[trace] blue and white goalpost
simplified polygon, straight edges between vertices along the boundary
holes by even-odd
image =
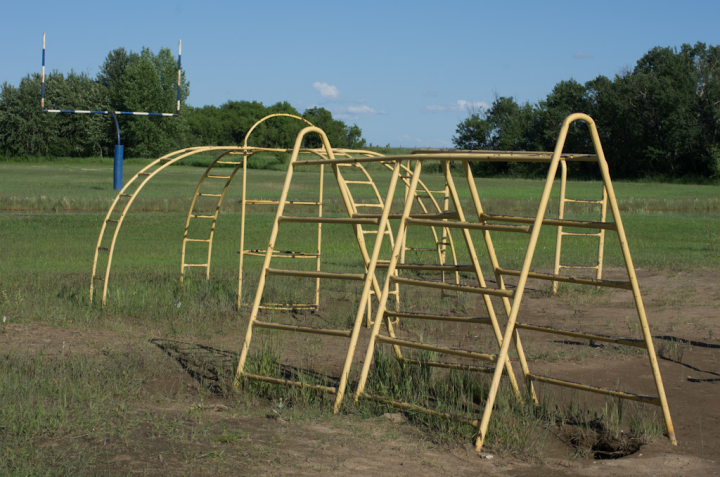
[[[113,117],[116,126],[117,134],[117,143],[114,154],[114,177],[113,184],[115,190],[121,190],[123,186],[123,165],[124,147],[121,143],[121,137],[119,124],[117,120],[117,115],[146,116],[175,117],[179,116],[180,112],[181,94],[181,51],[182,43],[179,39],[178,56],[177,97],[177,108],[175,113],[141,112],[109,111],[80,110],[76,109],[45,109],[45,33],[43,33],[42,56],[41,93],[41,108],[43,113],[66,113],[89,114],[98,114],[109,115]]]

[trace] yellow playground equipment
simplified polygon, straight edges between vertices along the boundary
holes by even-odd
[[[183,281],[190,268],[202,269],[206,279],[210,279],[213,240],[220,208],[234,178],[241,171],[242,187],[239,200],[241,204],[238,288],[238,309],[242,304],[244,256],[264,256],[266,249],[245,249],[247,205],[278,206],[279,200],[247,199],[248,160],[257,153],[287,153],[293,150],[252,147],[247,142],[260,124],[272,118],[285,117],[297,120],[312,126],[309,121],[294,115],[280,113],[267,116],[256,122],[246,134],[243,146],[197,147],[175,151],[152,162],[131,178],[117,195],[109,209],[102,224],[94,256],[90,293],[91,304],[96,292],[95,282],[102,282],[101,306],[106,306],[112,260],[121,227],[133,203],[143,188],[161,171],[173,164],[200,154],[216,154],[215,158],[204,172],[198,183],[189,208],[182,239],[180,280]],[[363,179],[346,181],[347,197],[354,211],[381,207],[383,199],[372,177],[361,163],[351,161],[341,166],[360,174]],[[421,183],[413,197],[423,210],[434,210],[439,213],[447,203],[447,190],[433,191]],[[447,229],[431,229],[436,247],[417,251],[432,251],[442,265],[450,258],[456,261],[453,245]],[[322,248],[322,223],[317,223],[317,248],[311,251],[274,250],[274,258],[314,259],[316,272],[320,272]],[[323,217],[323,205],[324,171],[322,167],[318,170],[318,199],[286,202],[286,206],[316,207],[316,217]],[[316,280],[314,300],[310,303],[266,303],[262,306],[281,309],[318,309],[320,296],[320,276]],[[359,157],[382,158],[381,154],[365,150],[333,149],[334,157],[354,158]],[[187,260],[189,247],[206,247],[206,259],[199,263],[192,263]],[[353,190],[359,192],[364,187],[371,191],[375,201],[365,202],[354,199]],[[300,149],[298,153],[327,159],[327,152],[323,149]],[[358,232],[363,239],[378,233],[373,226],[359,226]],[[200,200],[212,200],[212,213],[202,213],[197,210]],[[407,189],[410,183],[408,166],[403,164],[403,180]],[[394,236],[388,228],[382,235],[394,247]],[[399,301],[399,286],[394,286],[391,292],[397,305]],[[371,308],[367,307],[367,327],[371,324]],[[393,166],[385,165],[382,170],[391,171]],[[407,248],[403,245],[403,254]]]
[[[605,158],[593,119],[583,114],[574,114],[565,119],[553,152],[515,152],[481,151],[455,152],[435,151],[403,156],[374,157],[370,155],[350,158],[335,154],[322,130],[308,126],[300,132],[293,150],[267,248],[236,373],[237,384],[246,379],[291,386],[312,388],[335,394],[334,411],[338,412],[350,380],[350,372],[363,322],[373,293],[379,300],[357,384],[351,386],[354,399],[374,400],[404,409],[431,413],[467,423],[477,428],[476,450],[482,449],[502,375],[506,375],[515,394],[521,395],[508,355],[511,342],[515,345],[528,396],[537,404],[534,383],[539,382],[655,405],[661,408],[670,442],[677,444],[658,363],[629,248]],[[600,387],[534,373],[530,370],[520,338],[520,330],[529,330],[646,349],[656,392],[653,396]],[[644,338],[633,339],[534,324],[520,320],[520,307],[529,279],[628,290],[633,300]],[[481,418],[460,417],[365,391],[376,347],[390,344],[400,363],[491,373],[492,381]],[[362,281],[363,287],[352,326],[348,329],[328,329],[277,322],[278,314],[259,315],[267,276],[282,276]],[[253,374],[246,369],[256,329],[318,334],[349,339],[337,386],[313,384],[301,379]],[[301,271],[270,267],[277,255],[274,248],[279,229],[289,223],[348,225],[353,226],[365,267],[365,273]],[[535,216],[527,217],[490,213],[483,208],[471,164],[480,161],[548,163],[549,169]],[[541,229],[549,227],[599,231],[600,251],[596,278],[560,275],[556,258],[555,274],[532,269],[533,259]],[[597,162],[603,183],[602,216],[600,221],[564,219],[562,200],[559,218],[545,217],[558,168],[571,161]],[[288,198],[296,168],[331,168],[348,213],[346,217],[296,216],[287,214]],[[399,285],[428,288],[481,296],[488,316],[461,316],[389,309],[389,298]],[[399,338],[396,319],[428,320],[490,327],[495,349],[484,352],[432,344],[434,336],[425,336],[422,342]],[[470,263],[406,263],[404,249],[409,232],[427,228],[459,231],[466,246]],[[393,169],[388,189],[373,213],[362,212],[353,203],[343,171],[348,165],[379,163]],[[445,181],[445,202],[440,210],[419,210],[416,204],[423,163],[440,163]],[[494,235],[509,233],[528,237],[521,269],[502,267],[490,233]],[[605,231],[616,234],[627,274],[624,280],[602,279],[600,273]],[[572,154],[562,152],[569,127],[574,121],[583,121],[589,129],[596,154]],[[418,272],[472,273],[474,284],[455,283],[402,276],[403,269]],[[322,138],[324,152],[315,152],[316,159],[300,160],[302,138],[308,134],[317,134]],[[470,231],[480,232],[494,280],[494,286],[485,279]],[[470,206],[460,199],[450,168],[452,162],[459,163],[471,197]],[[419,361],[403,356],[403,349],[417,349],[450,356],[451,361]],[[381,258],[382,241],[393,220],[396,224],[392,255]],[[399,179],[408,180],[401,211],[392,210]],[[503,331],[490,297],[500,298],[505,316]],[[374,243],[366,243],[360,229],[366,226],[377,227]],[[386,270],[384,282],[380,284],[374,272],[379,269]],[[613,221],[604,220],[608,202]],[[380,333],[383,321],[387,334]],[[448,232],[439,243],[452,235]],[[558,235],[558,251],[562,235]]]

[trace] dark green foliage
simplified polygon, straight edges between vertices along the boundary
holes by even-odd
[[[55,71],[46,76],[46,109],[70,109],[139,112],[175,112],[177,97],[177,59],[164,47],[156,54],[144,47],[140,53],[128,52],[121,47],[108,54],[95,79],[71,72],[66,76]],[[32,74],[22,79],[18,88],[5,82],[0,88],[0,154],[11,156],[60,156],[67,157],[112,156],[117,137],[114,121],[109,116],[78,114],[41,114],[41,77],[37,74]],[[255,122],[270,114],[283,113],[302,116],[289,102],[280,102],[268,107],[256,101],[229,101],[221,106],[189,107],[185,103],[189,94],[189,84],[183,71],[181,78],[181,116],[177,117],[118,116],[126,157],[156,157],[184,147],[211,145],[242,145],[246,135]],[[253,132],[248,144],[252,146],[275,148],[289,148],[293,146],[296,135],[306,124],[295,119],[279,117],[264,122]],[[326,131],[333,147],[361,147],[365,144],[360,128],[332,118],[331,113],[321,108],[307,110],[303,116]],[[318,135],[309,135],[306,147],[320,147]],[[288,154],[278,152],[277,163],[287,162]]]
[[[460,149],[531,150],[553,150],[563,119],[573,112],[583,112],[591,116],[597,124],[606,156],[615,178],[692,178],[696,180],[715,180],[720,178],[720,47],[698,43],[693,46],[685,44],[680,49],[656,47],[641,58],[633,70],[620,73],[612,80],[602,76],[583,84],[572,80],[559,82],[546,99],[535,105],[518,105],[513,98],[498,97],[487,111],[475,113],[458,125],[453,142]],[[586,126],[581,122],[571,126],[565,146],[565,152],[593,152]],[[519,174],[532,176],[540,170],[531,165],[511,165],[481,164],[476,172],[483,174]],[[573,177],[591,177],[595,168],[592,164],[571,164]]]

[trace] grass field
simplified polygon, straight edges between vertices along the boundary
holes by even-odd
[[[29,350],[0,351],[0,474],[96,474],[112,467],[111,457],[97,446],[104,440],[114,450],[133,447],[138,434],[161,437],[176,446],[181,460],[166,469],[189,474],[227,470],[240,459],[265,459],[272,446],[245,446],[242,454],[232,455],[231,446],[248,440],[246,435],[223,420],[206,417],[195,402],[212,402],[218,395],[238,403],[231,416],[264,416],[266,407],[258,406],[258,400],[268,399],[275,414],[289,421],[326,417],[330,405],[319,396],[276,394],[264,388],[249,396],[238,396],[223,383],[198,387],[191,398],[177,390],[148,391],[146,384],[163,376],[161,358],[146,352],[148,338],[167,340],[161,347],[170,357],[178,350],[167,344],[175,340],[217,340],[242,334],[248,317],[236,311],[240,180],[233,184],[223,204],[214,243],[211,282],[192,276],[184,287],[178,284],[182,235],[188,207],[203,168],[195,166],[171,166],[142,191],[122,229],[114,259],[107,309],[87,306],[94,247],[104,215],[114,197],[111,159],[65,160],[49,162],[0,162],[0,310],[4,335],[11,341],[14,326],[42,325],[51,335],[55,329],[96,332],[100,352],[81,353],[62,350],[48,354]],[[669,275],[717,269],[720,264],[720,186],[617,182],[615,188],[636,268]],[[478,179],[477,184],[487,213],[534,215],[544,181],[512,179]],[[507,433],[495,451],[535,448],[543,421],[561,419],[548,400],[544,418],[502,400],[500,415],[516,416],[527,435],[491,428],[494,438]],[[323,227],[323,270],[331,271],[363,268],[350,227]],[[274,199],[279,196],[284,175],[280,170],[250,170],[249,198]],[[265,248],[274,213],[268,206],[251,209],[245,248]],[[315,226],[295,225],[282,229],[276,249],[314,250]],[[347,327],[358,292],[356,285],[332,285],[326,287],[333,299],[345,303],[336,316],[327,318],[335,328]],[[525,254],[526,236],[497,237],[495,244],[502,267],[519,267]],[[564,263],[590,263],[597,252],[592,240],[565,241]],[[540,269],[552,269],[556,229],[542,231],[533,266]],[[299,171],[294,180],[293,199],[317,198],[317,174]],[[278,299],[301,299],[312,291],[312,283],[298,287],[279,279],[268,291]],[[343,206],[332,175],[326,174],[325,215],[343,215]],[[570,182],[568,197],[594,198],[600,195],[599,182]],[[244,301],[252,299],[261,259],[247,259]],[[434,422],[427,431],[453,439],[468,439],[467,430]],[[356,410],[351,405],[341,425],[348,425],[385,411],[373,408]],[[604,264],[612,269],[623,265],[614,236],[608,239]],[[233,358],[218,366],[217,355],[197,359],[211,361],[221,379],[234,366]],[[596,219],[597,210],[578,206],[565,217]],[[127,179],[148,161],[132,160],[124,165]],[[425,173],[422,178],[432,189],[442,185],[440,174]],[[389,174],[373,168],[380,189],[384,194]],[[455,180],[470,211],[469,195],[460,175]],[[184,406],[182,412],[154,412],[178,404]],[[305,399],[305,405],[284,410],[285,403]],[[240,340],[224,344],[234,354],[241,344]],[[557,210],[558,191],[556,186],[549,210]],[[455,385],[437,381],[439,394]],[[427,246],[428,237],[419,236],[413,246]],[[459,263],[465,263],[467,252],[458,247]],[[634,426],[655,425],[638,417]],[[473,235],[483,260],[480,235]],[[611,407],[604,410],[607,417],[618,411]],[[486,391],[468,388],[469,394]],[[455,376],[456,384],[467,377]]]

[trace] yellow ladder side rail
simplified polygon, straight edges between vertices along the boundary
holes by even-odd
[[[482,233],[497,285],[499,289],[505,290],[506,287],[492,239],[491,234],[489,230],[483,230]],[[512,334],[525,380],[528,393],[535,404],[539,402],[536,395],[532,381],[530,378],[530,372],[525,353],[519,337],[519,333],[516,331]],[[469,162],[463,161],[463,168],[476,212],[479,221],[484,221],[483,216],[484,212],[472,171]],[[501,297],[507,318],[511,311],[511,305],[510,300],[506,297]],[[500,343],[503,338],[499,338]]]

